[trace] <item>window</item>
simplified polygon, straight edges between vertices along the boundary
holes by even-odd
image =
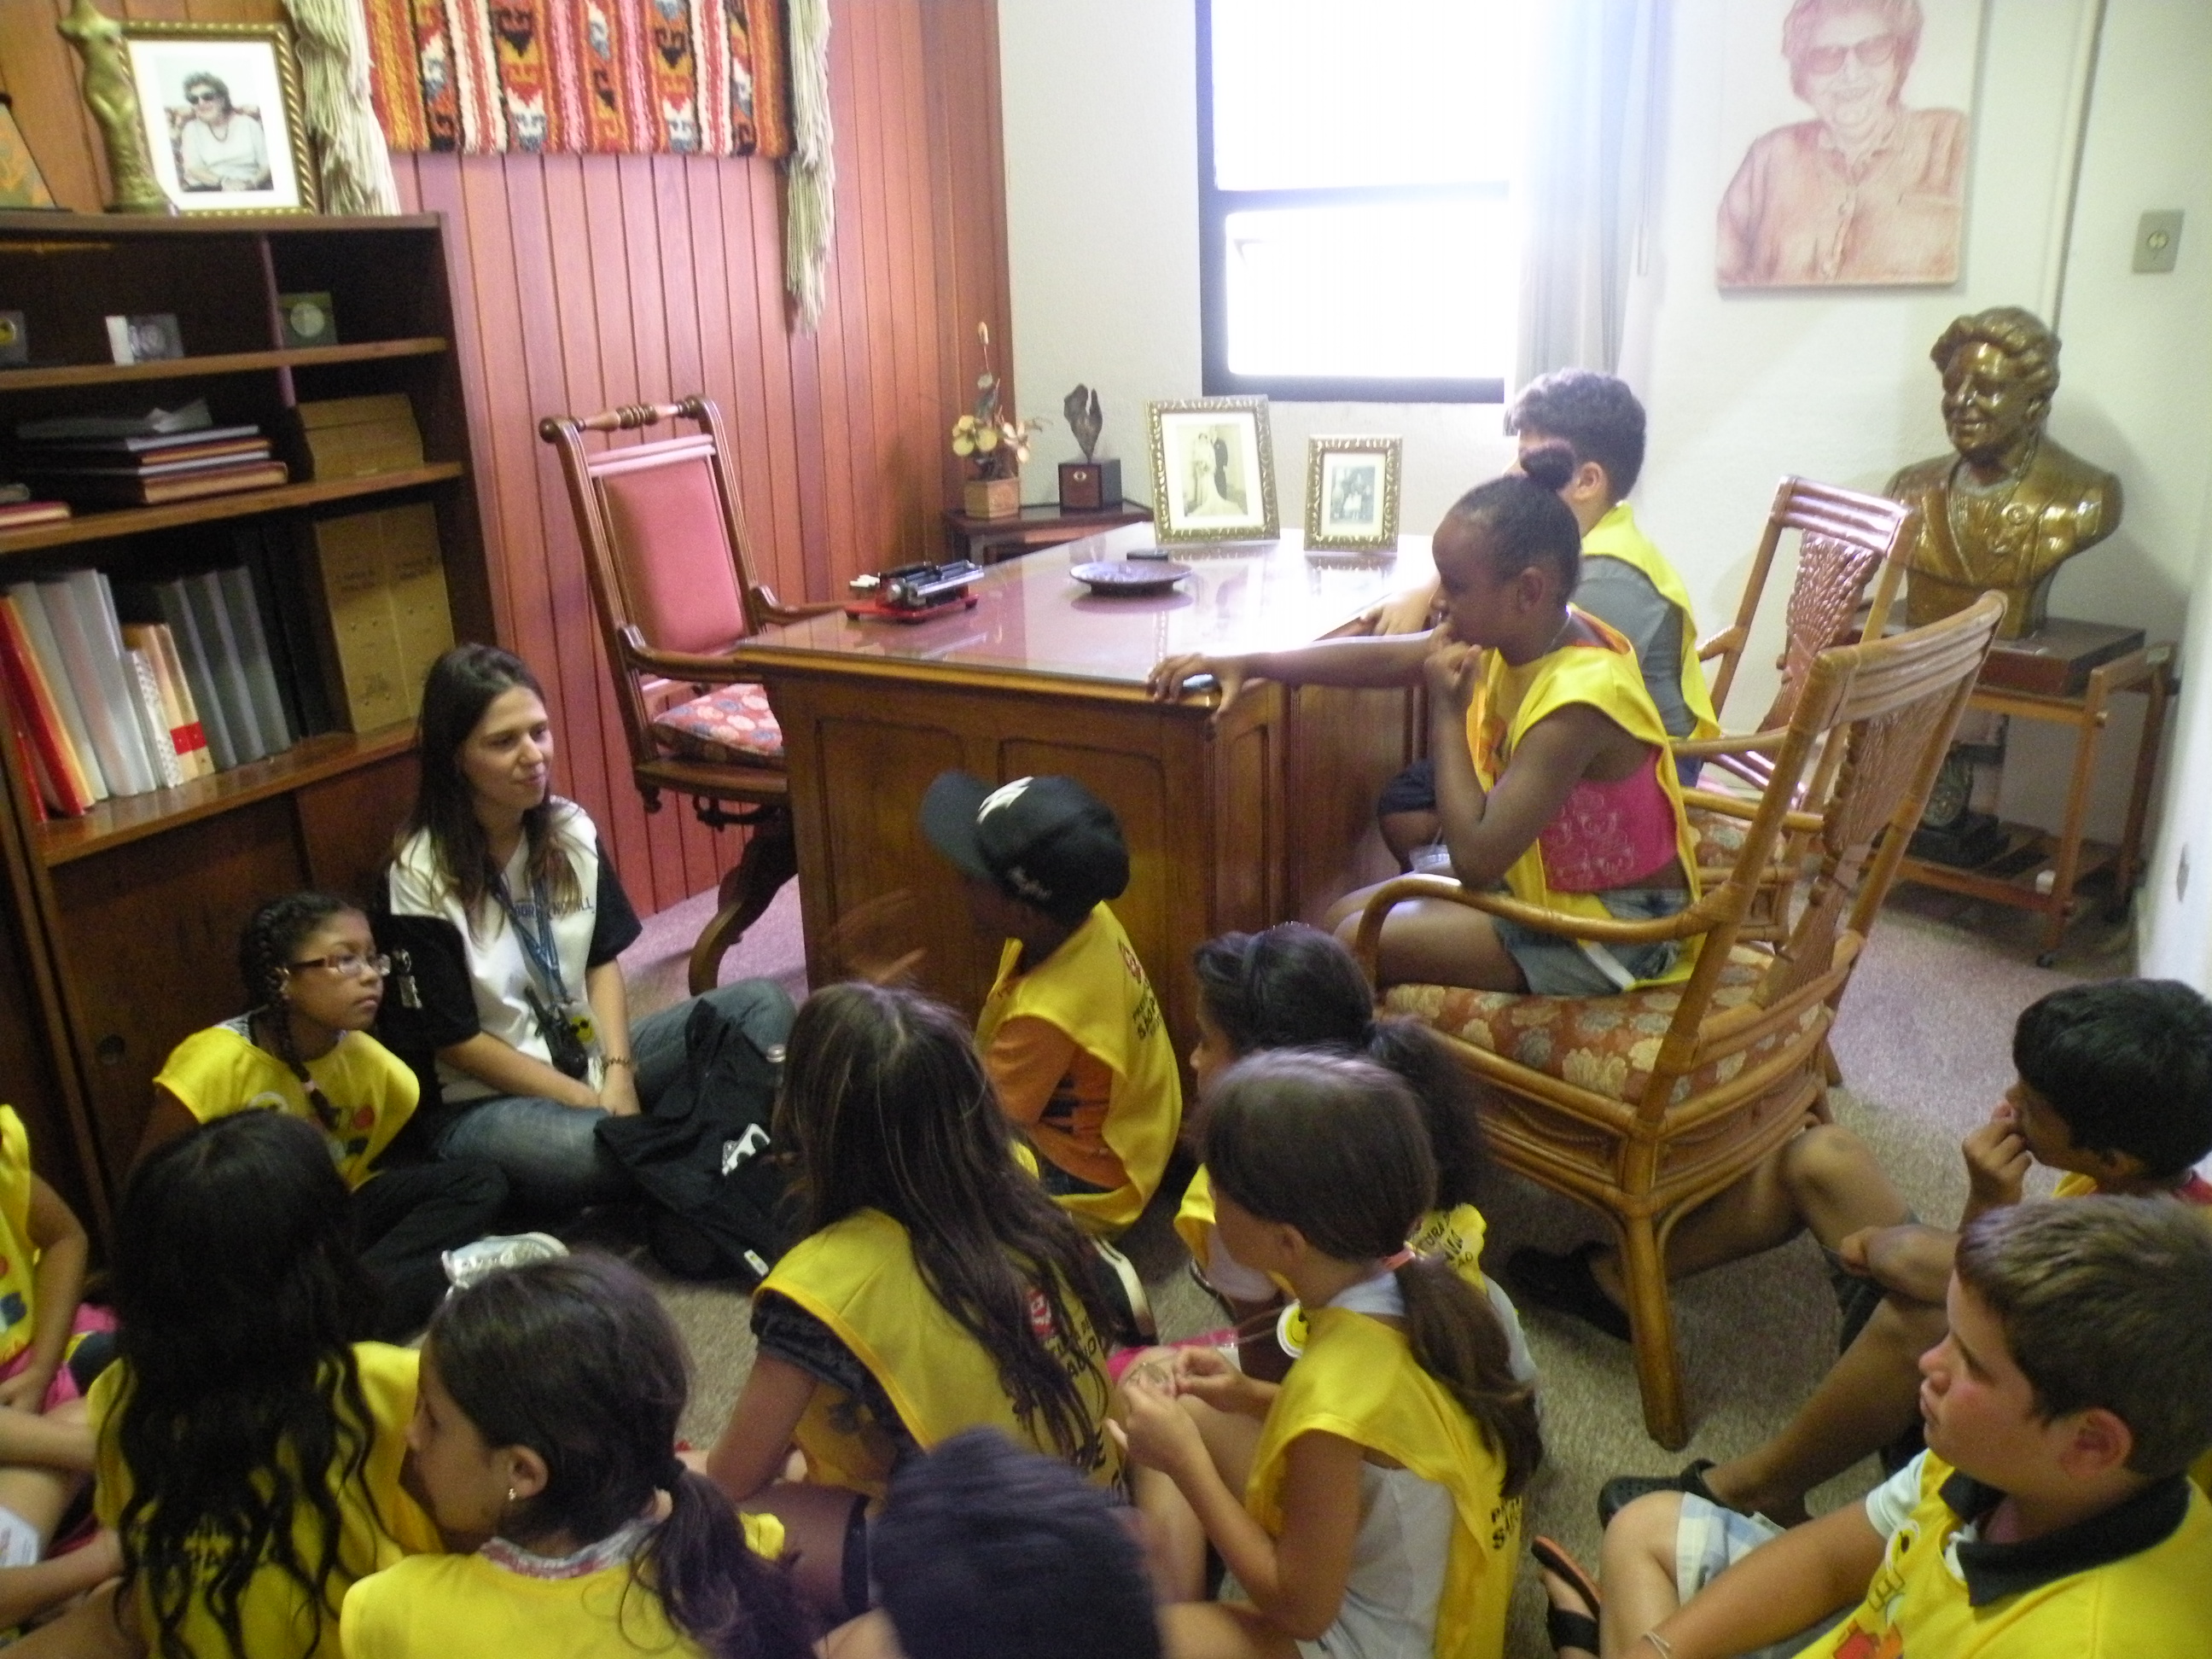
[[[1499,402],[1512,368],[1520,283],[1517,183],[1522,150],[1525,6],[1486,0],[1198,0],[1199,144],[1204,389],[1208,395],[1264,395],[1287,401]]]

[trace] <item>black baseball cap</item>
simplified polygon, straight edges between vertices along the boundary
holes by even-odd
[[[1068,925],[1079,923],[1097,902],[1120,896],[1129,883],[1128,855],[1120,827],[1110,808],[1073,778],[1053,775],[1024,777],[995,787],[964,771],[947,771],[932,781],[920,812],[923,831],[938,851],[965,874],[993,882],[1002,892]]]

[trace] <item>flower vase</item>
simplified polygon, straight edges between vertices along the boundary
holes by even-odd
[[[968,479],[963,486],[963,511],[969,518],[982,520],[999,519],[1018,515],[1021,509],[1021,493],[1019,476]]]

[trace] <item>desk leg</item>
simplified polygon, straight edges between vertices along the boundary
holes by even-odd
[[[2100,667],[2091,673],[2086,692],[2067,803],[2038,958],[2039,966],[2051,966],[2069,922],[2095,758],[2109,715],[2109,670]]]
[[[2142,842],[2172,688],[2170,661],[2162,659],[2155,663],[2144,688],[2147,705],[2136,763],[2128,811],[2116,868],[2113,909],[2116,915],[2124,913],[2140,870]]]

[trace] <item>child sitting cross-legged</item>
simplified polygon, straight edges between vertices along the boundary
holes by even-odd
[[[1917,1429],[1917,1355],[1942,1338],[1954,1232],[1914,1223],[1865,1145],[1836,1126],[1818,1126],[1784,1145],[1759,1170],[1686,1219],[1668,1243],[1668,1271],[1679,1275],[1766,1248],[1809,1225],[1834,1252],[1846,1316],[1843,1353],[1815,1392],[1777,1437],[1720,1465],[1697,1462],[1674,1477],[1626,1477],[1607,1484],[1600,1507],[1607,1514],[1641,1492],[1670,1486],[1790,1524],[1805,1519],[1804,1497],[1813,1487]],[[2191,1206],[2212,1220],[2212,1188],[2191,1168],[2212,1146],[2212,1004],[2180,982],[2124,980],[2073,986],[2045,996],[2020,1014],[2012,1046],[2017,1080],[1990,1118],[1963,1143],[1970,1191],[1961,1224],[2021,1200],[2025,1174],[2037,1164],[2062,1171],[2058,1197],[2096,1194],[2152,1196]],[[1609,1302],[1589,1300],[1614,1272],[1609,1255],[1544,1258],[1523,1250],[1507,1265],[1516,1291],[1569,1310],[1603,1313]],[[1584,1282],[1562,1302],[1541,1293],[1570,1284],[1576,1267]]]
[[[933,781],[921,809],[922,828],[934,847],[962,873],[973,924],[985,937],[1004,940],[996,980],[979,1016],[975,1038],[1001,1108],[1037,1152],[1047,1190],[1093,1235],[1116,1234],[1135,1222],[1160,1182],[1182,1123],[1181,1074],[1158,997],[1109,903],[1127,888],[1130,860],[1113,811],[1073,777],[1029,776],[994,787],[966,772],[945,772]]]
[[[1139,1468],[1134,1498],[1155,1527],[1155,1552],[1182,1603],[1168,1608],[1163,1623],[1171,1656],[1346,1654],[1369,1659],[1501,1659],[1523,1491],[1542,1454],[1534,1398],[1512,1373],[1507,1336],[1491,1305],[1444,1261],[1413,1255],[1403,1243],[1433,1205],[1437,1172],[1420,1109],[1401,1079],[1364,1060],[1312,1050],[1279,1049],[1242,1060],[1209,1092],[1204,1148],[1215,1192],[1215,1225],[1240,1261],[1286,1282],[1300,1297],[1308,1334],[1301,1355],[1279,1387],[1238,1373],[1216,1348],[1187,1347],[1133,1366],[1124,1377],[1117,1432]],[[1195,1601],[1208,1542],[1234,1580],[1218,1603]]]
[[[2212,1438],[2212,1230],[2179,1206],[2145,1199],[2096,1197],[2009,1206],[1984,1213],[1960,1237],[1948,1295],[1948,1334],[1922,1357],[1919,1403],[1929,1449],[1867,1498],[1787,1533],[1681,1492],[1646,1494],[1617,1515],[1605,1535],[1600,1609],[1577,1574],[1547,1570],[1554,1645],[1563,1653],[1674,1659],[1799,1651],[1827,1659],[1942,1655],[1946,1659],[2212,1656],[2212,1506],[2182,1473]]]

